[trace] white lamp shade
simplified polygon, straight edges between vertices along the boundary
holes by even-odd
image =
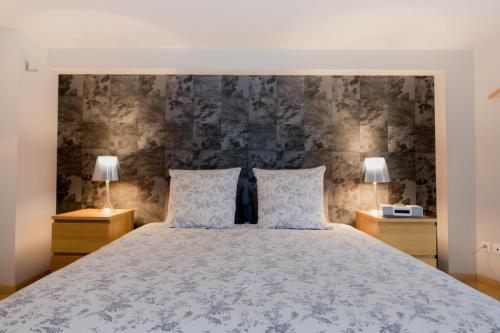
[[[118,159],[116,156],[98,156],[96,162],[92,178],[92,181],[118,181],[121,175],[121,171]]]
[[[379,183],[390,182],[389,172],[386,163],[385,158],[381,157],[368,157],[370,158],[365,158],[362,169],[361,176],[361,181],[368,183]]]

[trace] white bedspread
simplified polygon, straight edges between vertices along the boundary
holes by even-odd
[[[310,231],[296,230],[265,230],[247,226],[223,230],[189,229],[170,229],[162,224],[148,224],[96,252],[18,292],[0,303],[0,332],[277,332],[500,332],[500,303],[480,293],[436,270],[348,226],[336,224],[333,230]]]

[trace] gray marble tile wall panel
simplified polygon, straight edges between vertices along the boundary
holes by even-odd
[[[423,76],[269,76],[221,75],[213,76],[191,75],[60,75],[59,80],[58,152],[57,175],[57,211],[61,212],[100,205],[103,198],[103,184],[92,182],[91,177],[96,157],[105,154],[118,155],[123,172],[123,180],[112,184],[112,200],[116,206],[136,209],[136,223],[141,224],[165,219],[165,199],[168,194],[168,169],[173,168],[200,169],[242,167],[242,179],[252,178],[252,167],[277,169],[310,167],[326,165],[325,180],[330,193],[328,201],[330,219],[335,222],[353,223],[355,210],[369,208],[371,200],[371,184],[360,184],[359,176],[363,158],[370,156],[386,157],[392,180],[391,184],[380,184],[379,201],[423,205],[427,214],[436,214],[434,96],[433,77]]]

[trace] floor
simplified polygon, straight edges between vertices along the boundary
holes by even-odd
[[[466,282],[466,284],[475,289],[499,301],[500,301],[500,289],[495,288],[480,282]]]

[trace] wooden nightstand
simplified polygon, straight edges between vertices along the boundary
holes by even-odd
[[[404,252],[409,254],[422,261],[434,267],[437,267],[437,219],[429,217],[414,218],[410,217],[388,218],[380,216],[375,216],[366,211],[356,211],[356,228]]]
[[[134,214],[134,210],[126,209],[115,209],[106,214],[102,209],[85,209],[52,216],[54,222],[52,225],[52,254],[51,271],[55,271],[94,251],[129,232],[133,229]]]

